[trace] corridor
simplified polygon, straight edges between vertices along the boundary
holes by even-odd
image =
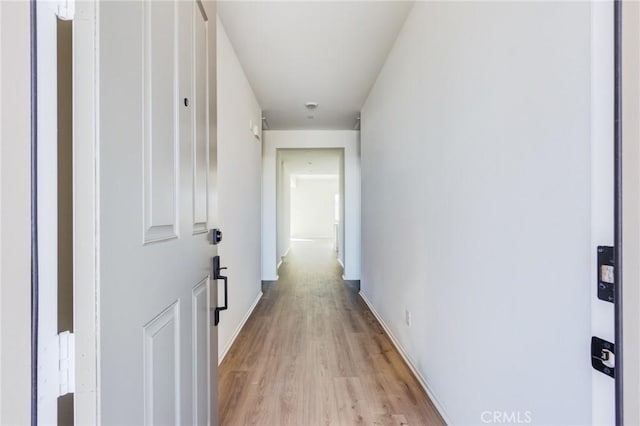
[[[291,250],[279,270],[279,280],[263,289],[264,295],[220,366],[220,419],[222,425],[324,425],[331,424],[354,425],[438,425],[444,423],[429,399],[371,312],[355,290],[344,284],[331,240],[293,241]]]

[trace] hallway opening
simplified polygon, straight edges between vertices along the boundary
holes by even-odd
[[[277,149],[276,221],[278,268],[290,250],[292,241],[314,239],[329,239],[340,264],[344,269],[344,218],[345,214],[344,167],[344,150],[338,149]]]
[[[225,425],[245,425],[394,424],[438,425],[445,424],[425,392],[355,288],[345,285],[331,239],[308,239],[292,242],[291,249],[280,268],[280,275],[277,282],[264,285],[262,298],[235,341],[220,367],[220,422]]]

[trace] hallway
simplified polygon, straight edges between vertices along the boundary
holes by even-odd
[[[354,425],[438,425],[444,423],[429,399],[375,318],[355,290],[344,284],[331,240],[295,241],[279,270],[280,276],[276,283],[264,286],[264,295],[220,366],[220,419],[222,425],[322,425],[331,424]]]

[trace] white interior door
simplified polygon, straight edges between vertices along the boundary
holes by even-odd
[[[215,180],[211,175],[216,157],[209,154],[215,150],[215,77],[215,11],[212,4],[174,0],[170,1],[105,1],[98,4],[98,44],[99,234],[99,416],[102,424],[176,425],[217,423],[214,388],[217,364],[208,361],[217,354],[217,333],[211,322],[210,307],[216,303],[217,292],[210,289],[211,258],[216,254],[215,246],[210,245],[207,232],[213,221]],[[209,415],[210,400],[213,412]]]

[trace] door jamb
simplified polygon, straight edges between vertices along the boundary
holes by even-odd
[[[31,148],[31,261],[31,424],[38,424],[38,339],[39,305],[38,255],[37,184],[37,129],[38,125],[37,116],[38,105],[37,96],[37,1],[30,1],[30,51],[31,91],[30,95],[31,109],[31,138],[30,142]]]
[[[621,319],[624,330],[624,352],[625,364],[623,389],[624,407],[622,424],[640,424],[640,247],[640,26],[640,3],[625,0],[621,5],[621,56],[621,128],[623,156],[622,161],[623,177],[621,213],[624,221],[623,236],[623,256],[621,260],[625,266],[622,272],[624,285],[621,292],[624,298],[625,310]]]
[[[615,398],[615,417],[616,425],[623,426],[623,389],[624,369],[623,324],[623,266],[622,262],[623,250],[623,239],[622,228],[623,224],[622,209],[622,93],[621,85],[622,81],[622,60],[621,55],[622,51],[621,40],[622,33],[621,26],[621,10],[622,4],[621,0],[614,0],[614,7],[614,248],[614,265],[614,280],[619,290],[614,292],[614,318],[616,351]]]
[[[74,414],[76,424],[100,424],[99,327],[99,192],[98,97],[99,93],[98,52],[98,1],[77,1],[73,30],[73,154],[74,273],[74,296],[75,374],[76,380]]]

